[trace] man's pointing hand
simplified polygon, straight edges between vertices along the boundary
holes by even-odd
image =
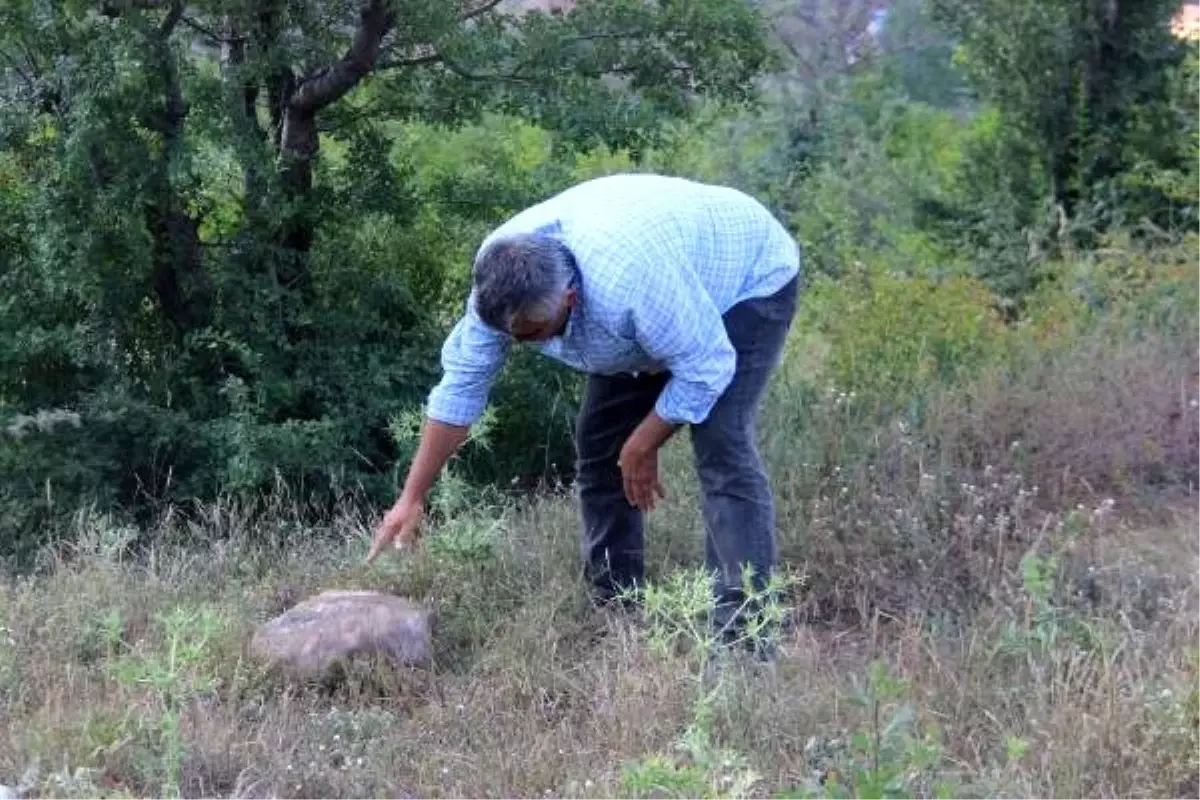
[[[402,496],[387,513],[375,531],[374,538],[366,562],[371,563],[390,543],[398,549],[405,549],[415,545],[419,537],[424,508],[422,502],[407,500]]]

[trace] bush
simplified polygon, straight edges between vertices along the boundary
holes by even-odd
[[[1193,235],[1174,247],[1133,247],[1124,236],[1111,239],[1105,251],[1057,265],[1027,303],[1025,320],[1011,332],[1004,360],[969,384],[943,392],[931,409],[931,433],[957,450],[954,461],[980,471],[988,463],[1001,470],[1015,469],[1040,488],[1047,503],[1095,502],[1105,497],[1134,498],[1148,490],[1195,485],[1198,479],[1197,348],[1195,337],[1200,301],[1194,257],[1197,240]]]
[[[994,351],[1003,337],[1003,326],[994,310],[993,299],[985,286],[967,277],[937,281],[922,277],[904,277],[888,273],[874,274],[859,268],[838,282],[818,280],[806,297],[800,318],[823,338],[828,350],[824,374],[831,385],[845,392],[853,391],[866,405],[877,404],[885,412],[904,407],[932,385],[954,381],[975,371]]]
[[[1047,274],[1019,324],[1001,324],[991,306],[993,296],[969,278],[942,282],[859,272],[839,283],[817,281],[762,415],[762,451],[777,490],[782,553],[809,570],[811,612],[824,617],[878,607],[898,615],[912,609],[968,607],[996,591],[996,572],[1034,543],[1044,519],[1069,506],[1129,508],[1166,494],[1192,491],[1200,478],[1196,383],[1198,306],[1193,241],[1148,250],[1116,247],[1108,252],[1058,264]]]

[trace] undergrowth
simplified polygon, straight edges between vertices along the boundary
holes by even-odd
[[[587,605],[579,581],[576,509],[569,494],[557,488],[524,503],[473,493],[453,469],[439,487],[421,549],[363,566],[377,512],[349,500],[318,526],[287,487],[255,504],[225,498],[184,513],[169,507],[149,526],[86,508],[53,537],[31,572],[5,573],[0,593],[0,781],[45,797],[220,796],[491,796],[782,797],[1195,796],[1198,776],[1197,517],[1194,263],[1180,250],[1158,255],[1152,282],[1133,255],[1065,270],[1019,326],[989,321],[975,291],[917,278],[843,283],[813,293],[760,420],[761,447],[774,483],[782,564],[765,607],[782,626],[778,659],[770,666],[714,648],[702,621],[711,610],[698,499],[686,434],[672,440],[662,461],[668,497],[647,522],[648,582],[637,613],[602,612]],[[439,624],[432,667],[366,675],[336,686],[290,687],[250,659],[245,644],[256,625],[327,587],[379,589],[413,597],[437,609]],[[835,325],[814,324],[831,310],[849,315]],[[899,281],[907,294],[878,294]]]

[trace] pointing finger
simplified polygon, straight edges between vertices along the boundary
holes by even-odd
[[[388,539],[387,537],[376,537],[371,546],[366,559],[366,563],[369,564],[373,562],[383,550],[387,543]]]

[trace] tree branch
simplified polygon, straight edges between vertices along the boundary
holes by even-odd
[[[448,59],[431,44],[423,43],[414,47],[412,51],[403,57],[386,59],[377,61],[375,69],[379,71],[437,64],[441,64],[459,76],[473,80],[493,80],[513,82],[528,82],[515,74],[501,74],[497,73],[487,74],[474,73]],[[497,8],[504,0],[475,0],[467,3],[458,11],[457,22],[465,22],[478,18]],[[608,38],[621,38],[630,34],[615,33],[617,34],[600,33],[576,37],[571,42]]]
[[[458,19],[461,22],[467,21],[483,15],[497,7],[504,0],[477,0],[472,4],[467,4],[470,6],[460,12]]]
[[[239,34],[232,15],[226,15],[223,21],[225,32],[219,36],[222,48],[221,65],[227,85],[233,86],[235,93],[240,80],[240,97],[235,96],[232,109],[236,124],[243,126],[258,139],[265,135],[258,122],[256,110],[259,90],[257,82],[240,74],[245,63],[247,36]]]
[[[36,90],[34,75],[25,71],[18,62],[18,58],[10,54],[6,51],[0,51],[15,72],[31,90]]]
[[[245,41],[247,37],[241,36],[234,36],[224,35],[198,22],[194,19],[190,17],[185,17],[180,21],[186,26],[208,38],[211,42],[221,45],[237,44]]]
[[[168,13],[160,25],[158,33],[160,37],[164,38],[170,35],[183,16],[184,10],[184,5],[182,0],[172,0]]]
[[[23,82],[28,94],[27,98],[40,113],[54,114],[61,117],[64,112],[62,95],[59,89],[45,73],[38,61],[34,51],[19,37],[13,44],[19,52],[15,54],[5,53],[12,68]]]
[[[453,73],[465,79],[475,81],[489,81],[519,84],[534,83],[534,78],[522,76],[521,72],[529,67],[529,63],[525,61],[519,63],[509,72],[474,72],[445,54],[437,51],[431,45],[423,44],[414,48],[417,54],[411,54],[403,58],[381,60],[375,65],[378,70],[440,64]],[[603,31],[571,36],[562,43],[567,46],[584,42],[606,40],[616,40],[636,38],[638,34],[634,31]],[[476,16],[497,5],[499,0],[488,0],[480,7],[473,10]],[[615,74],[622,74],[631,71],[618,65],[605,71]],[[677,65],[674,70],[685,70],[690,69],[689,65]]]
[[[433,44],[421,43],[413,47],[412,52],[401,58],[393,58],[377,61],[376,70],[393,69],[428,65],[438,63],[444,63],[445,59]],[[499,6],[503,0],[476,0],[472,3],[468,3],[458,12],[457,21],[464,22],[480,17]]]
[[[339,99],[362,80],[375,66],[382,40],[394,23],[394,15],[390,10],[388,0],[369,0],[360,12],[359,23],[355,30],[349,49],[339,61],[304,80],[289,101],[289,106],[296,111],[313,113]]]
[[[402,58],[381,59],[377,61],[375,69],[379,71],[384,70],[427,65],[442,62],[444,57],[430,45],[423,44],[417,46],[408,54]]]
[[[170,51],[168,39],[184,13],[184,0],[172,0],[168,13],[157,30],[157,34],[152,43],[153,52],[158,64],[159,75],[163,82],[163,106],[149,115],[143,122],[148,128],[162,134],[168,150],[173,155],[181,143],[183,123],[188,113],[188,106],[183,96],[177,66]]]
[[[442,63],[448,70],[465,79],[475,81],[489,81],[518,84],[529,84],[535,82],[531,79],[519,76],[520,69],[525,65],[521,64],[510,73],[478,73],[472,72],[455,62],[447,59],[443,56]]]

